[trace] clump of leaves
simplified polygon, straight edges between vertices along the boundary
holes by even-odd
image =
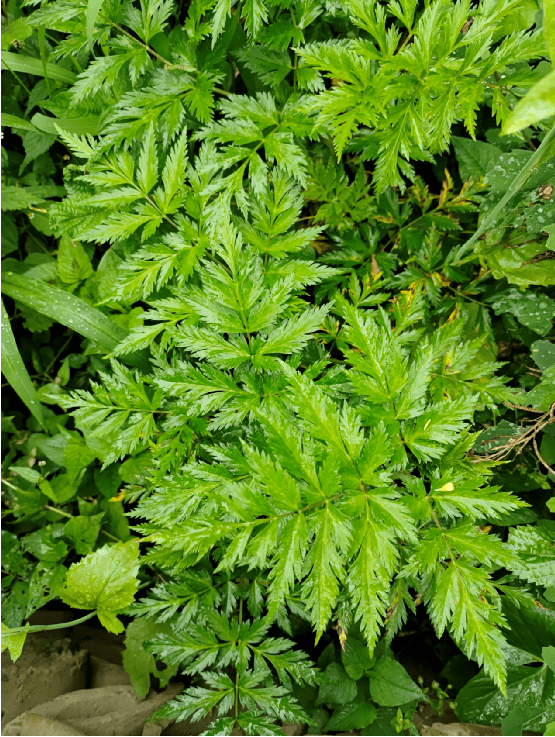
[[[10,105],[2,122],[12,129],[3,157],[5,297],[3,354],[7,378],[32,417],[17,408],[4,420],[6,509],[15,530],[4,535],[10,637],[20,651],[23,620],[52,597],[97,611],[106,627],[119,631],[118,611],[135,617],[127,630],[125,662],[139,696],[145,697],[153,673],[163,686],[178,671],[190,678],[190,686],[158,715],[194,721],[218,709],[208,734],[280,734],[282,721],[304,722],[320,732],[367,728],[406,731],[422,692],[395,660],[388,646],[420,603],[440,638],[445,632],[484,670],[462,690],[458,708],[477,721],[468,693],[476,686],[488,692],[481,721],[491,720],[502,692],[507,729],[543,727],[551,718],[541,688],[529,687],[524,717],[512,700],[527,677],[547,683],[551,645],[528,644],[513,668],[519,619],[553,609],[553,526],[544,509],[553,510],[553,391],[552,154],[554,130],[545,128],[552,34],[534,2],[445,0],[325,3],[192,1],[186,11],[165,0],[88,3],[54,0],[31,11],[9,2],[3,44]],[[128,586],[98,598],[91,583],[96,564],[130,548]],[[131,504],[132,532],[145,544],[141,559],[142,597],[133,603],[136,550],[121,501]],[[335,638],[313,665],[305,642]],[[497,465],[511,448],[523,448],[510,474]],[[490,113],[514,135],[504,139],[487,121]],[[521,126],[528,108],[538,130]],[[28,341],[18,353],[23,319]]]

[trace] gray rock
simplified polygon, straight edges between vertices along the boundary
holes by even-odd
[[[143,702],[139,700],[131,686],[114,686],[91,689],[85,689],[66,694],[32,709],[30,713],[61,721],[75,730],[74,734],[132,737],[142,735],[144,723],[154,712],[170,699],[182,691],[182,684],[171,684],[161,693],[151,692]],[[14,735],[25,734],[20,731],[13,731],[22,728],[19,724],[9,723],[3,731],[3,735]]]
[[[86,734],[60,721],[36,714],[27,713],[22,715],[22,730],[21,734],[27,737],[41,736],[46,737],[66,737],[71,736],[76,737],[81,736]]]
[[[111,686],[130,686],[131,682],[129,677],[123,667],[93,655],[91,655],[89,661],[89,687],[93,689]]]
[[[71,652],[69,638],[57,639],[35,636],[31,634],[27,638],[20,658],[14,663],[11,659],[7,650],[2,653],[1,659],[2,681],[2,728],[20,714],[29,711],[41,703],[50,701],[63,694],[85,688],[86,684],[86,665],[87,653],[83,651]]]
[[[159,737],[162,733],[164,726],[160,721],[156,720],[154,721],[149,721],[145,722],[142,733],[142,737]]]
[[[297,737],[305,734],[307,729],[307,725],[298,723],[282,723],[282,729],[285,735],[289,737]]]
[[[502,734],[500,727],[487,726],[483,725],[467,723],[458,723],[444,724],[436,722],[430,726],[422,725],[420,733],[423,735],[449,737],[463,737],[470,736],[493,737]]]

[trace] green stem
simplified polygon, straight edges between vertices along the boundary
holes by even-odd
[[[239,677],[239,672],[240,671],[236,670],[235,679],[235,702],[234,707],[235,719],[237,719],[239,714],[239,691],[238,687]],[[239,604],[239,628],[241,628],[242,622],[242,617],[243,601],[240,597]],[[243,594],[240,592],[240,596]]]
[[[57,508],[46,504],[44,508],[68,518],[73,520],[74,516]],[[103,534],[115,541],[120,543],[120,539],[110,533],[104,529],[100,527],[99,534]]]
[[[18,633],[29,633],[52,630],[62,629],[80,624],[90,619],[96,615],[96,610],[81,618],[70,622],[47,625],[39,625],[24,627],[13,628],[8,632],[3,632],[1,636],[7,636]]]
[[[44,508],[71,519],[73,518],[73,515],[58,509],[57,508],[50,505],[45,505],[45,507]]]
[[[457,266],[460,262],[460,259],[495,222],[499,214],[510,200],[520,189],[529,177],[535,167],[539,165],[544,154],[555,135],[555,123],[550,131],[546,134],[541,144],[532,155],[524,168],[518,176],[513,180],[504,196],[499,202],[482,224],[469,240],[459,248],[454,257],[452,264]]]

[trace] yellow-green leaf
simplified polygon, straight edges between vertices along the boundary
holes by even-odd
[[[57,268],[60,279],[67,284],[76,284],[84,280],[94,272],[89,258],[82,245],[77,241],[72,240],[69,236],[65,235],[60,239],[60,243],[57,256]]]
[[[82,136],[88,134],[93,135],[97,135],[99,131],[99,127],[100,117],[93,115],[77,118],[55,118],[36,113],[31,120],[33,127],[57,137],[59,128],[68,133],[74,134]]]
[[[31,122],[14,115],[2,113],[1,118],[1,127],[8,126],[12,128],[25,130],[36,131],[37,129]]]
[[[25,641],[27,634],[26,632],[16,632],[11,635],[11,629],[1,622],[1,634],[2,632],[0,651],[1,652],[8,648],[11,657],[14,662],[20,657]],[[29,627],[28,623],[25,627]]]
[[[138,583],[137,579],[139,550],[138,540],[132,540],[126,543],[107,544],[70,566],[67,574],[65,587],[60,592],[60,598],[69,606],[82,609],[96,609],[99,620],[109,631],[116,633],[123,632],[124,628],[116,616],[133,602]]]
[[[555,71],[553,71],[533,86],[524,97],[519,102],[514,109],[505,124],[502,130],[502,135],[511,135],[529,126],[534,125],[545,119],[555,115]]]
[[[22,42],[30,36],[32,35],[34,29],[27,17],[22,16],[2,27],[1,36],[1,47],[4,52],[15,42]]]
[[[551,60],[555,65],[555,0],[543,0],[543,27],[546,43]]]

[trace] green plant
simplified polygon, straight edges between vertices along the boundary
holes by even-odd
[[[123,632],[123,625],[116,615],[132,602],[137,589],[138,557],[139,553],[137,541],[106,546],[86,556],[70,567],[63,583],[58,585],[56,594],[70,607],[94,610],[71,624],[80,624],[96,615],[104,627],[112,632]],[[47,625],[16,627],[8,627],[2,622],[2,650],[8,647],[13,660],[17,659],[21,653],[27,634],[33,632],[60,629],[65,625]]]
[[[398,734],[409,728],[411,734],[416,733],[411,718],[419,701],[427,701],[427,697],[416,685],[401,665],[395,660],[389,647],[382,641],[371,656],[363,637],[354,627],[348,638],[342,637],[326,647],[317,662],[322,671],[319,681],[319,687],[300,692],[300,696],[314,722],[309,729],[309,734],[324,734],[329,732],[359,729],[369,734],[382,734],[381,730],[395,728]]]
[[[434,680],[431,684],[431,686],[423,689],[424,693],[430,697],[430,704],[437,713],[441,715],[445,699],[449,698],[448,692],[454,688],[451,684],[447,684],[446,690],[443,690],[438,682]],[[423,676],[418,676],[418,682],[422,689],[424,681]]]
[[[510,648],[507,684],[507,699],[499,699],[498,694],[491,681],[483,672],[477,675],[466,684],[457,697],[457,713],[463,719],[475,719],[485,724],[502,723],[504,730],[522,734],[522,730],[540,730],[546,727],[553,711],[551,696],[555,661],[554,612],[547,609],[519,610],[508,602],[504,602],[504,612],[510,627],[508,642]],[[542,695],[538,700],[530,696],[533,689],[540,691]]]
[[[32,417],[12,398],[3,421],[5,514],[11,524],[3,533],[7,636],[16,656],[25,635],[22,622],[52,598],[96,612],[104,626],[120,632],[117,612],[127,615],[125,664],[139,695],[145,697],[153,673],[163,685],[179,670],[190,685],[158,715],[183,720],[218,713],[207,733],[279,734],[282,721],[314,722],[312,729],[408,729],[417,701],[428,698],[394,659],[391,647],[408,618],[425,610],[439,638],[447,631],[464,654],[484,669],[457,697],[458,709],[475,718],[466,695],[477,683],[514,723],[546,726],[551,699],[528,688],[527,713],[515,712],[515,681],[531,674],[554,689],[538,643],[513,672],[517,619],[553,611],[553,460],[553,225],[553,135],[544,89],[552,40],[535,0],[469,3],[443,0],[325,3],[193,1],[187,9],[169,2],[55,0],[31,11],[8,2],[2,56],[10,104],[3,121],[12,136],[3,151],[4,297],[13,328],[3,344],[8,380]],[[98,591],[80,575],[142,542],[141,566],[105,612]],[[543,107],[527,128],[519,124],[540,95]],[[488,121],[489,109],[512,135],[504,138]],[[334,636],[322,655],[314,648]]]

